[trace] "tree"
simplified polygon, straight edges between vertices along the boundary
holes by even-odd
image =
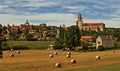
[[[37,41],[39,39],[35,38],[34,37],[32,34],[27,34],[26,36],[26,40],[29,41]]]
[[[68,29],[70,30],[67,30],[65,35],[65,39],[64,39],[66,44],[68,48],[73,49],[75,49],[75,47],[80,45],[80,32],[78,27],[76,26],[72,26]]]
[[[17,40],[20,36],[20,34],[18,34],[18,31],[13,31],[15,32],[10,33],[10,35],[12,38],[12,40]]]
[[[2,54],[3,55],[1,47],[2,47],[2,42],[5,41],[5,38],[4,38],[0,36],[0,58],[2,58]]]
[[[21,32],[20,28],[18,28],[17,33],[18,34],[22,34],[22,30]]]
[[[2,34],[7,34],[7,30],[5,29],[7,29],[4,25],[2,28]]]
[[[66,29],[60,26],[59,32],[60,31],[59,37],[57,40],[56,38],[55,45],[59,45],[61,48],[65,48],[66,47],[70,49],[75,49],[75,47],[80,45],[80,32],[78,27],[76,26],[71,26],[68,30],[64,30]]]
[[[58,46],[60,50],[61,49],[64,48],[63,43],[64,43],[63,38],[64,40],[64,31],[65,31],[63,27],[60,26],[59,28],[60,34],[59,32],[59,36],[55,41],[55,48],[57,48],[58,50]]]
[[[102,51],[106,49],[101,45],[99,45],[98,48],[99,51]]]
[[[0,34],[2,34],[2,28],[0,26]]]
[[[88,50],[88,46],[91,45],[86,41],[82,41],[81,43],[83,51],[84,50]]]
[[[26,37],[27,40],[32,40],[34,38],[32,34],[27,34]]]

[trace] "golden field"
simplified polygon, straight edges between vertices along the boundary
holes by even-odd
[[[9,50],[7,51],[3,51],[3,57],[4,58],[0,59],[0,71],[60,71],[69,70],[67,71],[74,69],[80,69],[94,67],[102,66],[112,64],[116,64],[120,63],[120,50],[115,50],[115,53],[112,53],[112,51],[92,52],[75,52],[71,51],[71,58],[66,58],[67,52],[68,51],[56,50],[20,50],[21,53],[19,54],[16,53],[17,50],[15,50],[12,52]],[[56,63],[59,62],[62,64],[62,68],[57,68],[55,67],[55,63]],[[54,53],[55,52],[59,53],[52,58],[49,58],[49,55]],[[76,60],[76,64],[72,64],[70,61],[72,60],[70,59],[74,59]],[[95,59],[96,55],[102,56],[100,60]],[[10,53],[13,53],[16,55],[14,57],[10,57]]]

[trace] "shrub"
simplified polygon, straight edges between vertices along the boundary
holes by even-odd
[[[101,45],[99,45],[97,49],[99,50],[97,51],[102,51],[106,49]]]
[[[5,40],[2,44],[2,45],[1,49],[4,50],[9,50],[10,48],[6,41]]]
[[[88,50],[88,45],[83,45],[82,48],[84,50]]]
[[[32,39],[27,39],[27,41],[38,41],[38,39],[36,38],[30,38]]]
[[[57,45],[54,45],[54,49],[62,49],[63,47],[63,46],[59,44],[55,44]]]

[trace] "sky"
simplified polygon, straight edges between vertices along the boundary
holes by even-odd
[[[81,16],[82,14],[83,22],[103,22],[106,26],[107,27],[115,27],[120,28],[120,0],[0,0],[0,24],[5,25],[9,24],[12,25],[17,25],[24,24],[27,19],[30,23],[30,24],[37,25],[41,24],[42,23],[46,23],[48,25],[52,25],[59,26],[63,24],[65,24],[67,26],[76,25],[77,15],[80,11]]]

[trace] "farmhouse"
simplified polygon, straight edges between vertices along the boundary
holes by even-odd
[[[106,48],[111,47],[115,47],[114,39],[113,39],[112,35],[101,35],[97,37],[96,42],[96,47],[97,49],[99,45],[101,45]]]

